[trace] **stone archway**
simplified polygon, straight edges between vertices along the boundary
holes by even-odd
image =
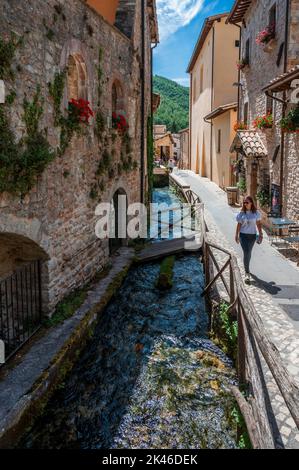
[[[68,102],[72,99],[76,100],[81,99],[88,100],[88,81],[87,68],[83,58],[80,54],[73,54],[68,57],[67,72],[67,80]]]
[[[92,90],[90,85],[96,81],[96,75],[94,71],[94,67],[90,59],[88,49],[81,41],[71,37],[65,44],[61,53],[60,64],[60,69],[63,70],[68,69],[68,86],[65,87],[61,107],[62,112],[68,108],[69,99],[74,98],[76,99],[77,94],[79,98],[81,97],[89,101],[92,107],[93,106],[92,99]]]
[[[0,336],[3,340],[5,344],[5,354],[6,360],[35,333],[40,326],[48,305],[48,288],[49,284],[48,267],[47,261],[49,257],[43,248],[33,240],[23,235],[6,232],[0,232]]]
[[[32,261],[39,260],[45,261],[49,258],[46,252],[34,241],[22,235],[11,233],[0,233],[0,279],[10,275],[18,268],[22,267],[23,265]]]

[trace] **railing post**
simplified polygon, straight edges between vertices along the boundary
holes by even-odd
[[[235,301],[235,290],[234,279],[232,262],[230,262],[230,300],[230,305],[232,305]],[[236,316],[235,313],[235,307],[233,307],[230,312],[231,316]]]
[[[238,306],[237,310],[238,326],[238,356],[237,361],[238,371],[239,385],[241,386],[246,384],[246,351],[245,336],[244,325],[243,308],[239,299],[238,300],[237,304]]]
[[[209,251],[209,247],[208,243],[205,243],[205,272],[206,284],[207,286],[210,282],[210,260]]]

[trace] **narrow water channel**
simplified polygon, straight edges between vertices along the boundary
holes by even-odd
[[[94,335],[67,379],[56,392],[47,406],[44,413],[18,447],[52,449],[149,448],[236,448],[235,431],[231,424],[230,416],[234,403],[227,386],[235,381],[231,362],[207,337],[208,317],[201,294],[204,287],[203,267],[195,254],[176,258],[174,269],[174,287],[166,292],[161,292],[155,285],[158,276],[160,263],[151,263],[131,269],[122,287],[107,307],[98,324]]]

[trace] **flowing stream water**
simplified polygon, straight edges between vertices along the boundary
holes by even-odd
[[[123,285],[106,308],[97,325],[95,333],[68,377],[51,398],[43,414],[18,447],[51,449],[148,448],[194,448],[236,448],[236,432],[231,420],[231,412],[234,406],[234,401],[229,391],[229,384],[235,383],[235,372],[229,359],[207,338],[208,316],[201,294],[204,287],[204,274],[198,255],[191,254],[177,257],[174,267],[173,289],[162,293],[155,285],[159,272],[160,263],[150,263],[132,268]],[[156,190],[155,201],[170,197],[174,202],[177,196],[170,190]]]

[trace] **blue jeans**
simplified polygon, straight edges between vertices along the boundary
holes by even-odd
[[[253,248],[256,241],[256,234],[248,234],[240,233],[240,243],[243,251],[244,257],[244,265],[245,271],[246,273],[250,273],[250,269],[249,267]]]

